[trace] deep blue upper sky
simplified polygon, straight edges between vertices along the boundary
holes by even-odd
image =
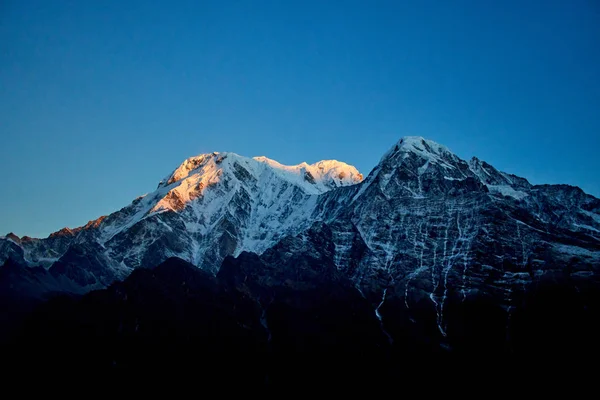
[[[264,155],[287,164],[336,158],[354,165],[366,175],[387,149],[403,135],[420,135],[446,145],[464,159],[476,155],[500,169],[526,177],[533,183],[569,183],[600,197],[600,4],[596,0],[552,1],[306,1],[52,1],[6,0],[0,2],[0,200],[0,235],[12,231],[19,235],[44,236],[64,226],[74,227],[125,206],[137,196],[154,190],[158,182],[189,156],[212,151],[231,151],[248,156]]]

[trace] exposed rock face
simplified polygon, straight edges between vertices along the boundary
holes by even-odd
[[[95,224],[45,239],[0,239],[0,255],[31,265],[52,252],[60,257],[48,271],[55,280],[75,285],[82,291],[104,287],[140,267],[152,267],[175,255],[216,276],[220,290],[244,293],[260,312],[259,325],[272,331],[273,348],[323,349],[336,343],[347,353],[353,344],[368,353],[398,355],[453,352],[494,354],[543,352],[550,345],[556,353],[590,344],[597,331],[590,326],[600,315],[598,297],[600,278],[600,200],[568,185],[532,185],[523,178],[501,172],[475,157],[467,163],[439,144],[416,137],[406,137],[393,146],[364,181],[354,168],[333,161],[287,167],[265,158],[248,159],[229,153],[217,153],[191,158],[160,183],[157,190]],[[558,329],[556,324],[568,324],[573,330]]]
[[[497,307],[496,343],[487,342],[496,349],[503,348],[506,335],[510,330],[513,315],[533,288],[549,284],[566,285],[570,288],[587,287],[600,278],[600,230],[598,224],[598,200],[576,188],[560,185],[532,186],[524,179],[501,173],[485,163],[474,160],[469,164],[459,159],[445,148],[420,138],[405,138],[396,145],[361,185],[321,195],[314,217],[330,230],[335,250],[331,256],[373,303],[380,297],[383,321],[402,326],[409,320],[416,333],[435,320],[441,342],[463,336],[464,320],[453,318],[454,311],[472,302],[480,304],[484,300]]]
[[[16,240],[13,238],[7,235],[6,239],[0,241],[0,262],[4,263],[6,261],[10,259],[21,264],[25,264],[23,248],[20,245],[20,240]]]

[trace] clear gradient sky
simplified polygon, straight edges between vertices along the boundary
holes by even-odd
[[[65,226],[74,227],[129,204],[135,197],[154,190],[159,181],[189,156],[212,151],[232,151],[245,156],[265,155],[288,165],[334,158],[354,165],[366,175],[389,148],[403,135],[420,135],[446,145],[464,159],[475,155],[500,169],[526,177],[533,183],[569,183],[600,197],[600,4],[597,0],[497,1],[307,1],[61,1],[1,0],[0,9],[0,232],[42,237]]]

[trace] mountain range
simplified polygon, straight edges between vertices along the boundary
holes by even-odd
[[[7,235],[0,238],[0,288],[5,326],[19,326],[4,335],[11,346],[52,341],[63,343],[61,350],[102,337],[106,344],[80,358],[80,346],[71,353],[78,361],[106,365],[153,365],[153,361],[177,363],[163,338],[170,337],[188,353],[204,357],[217,351],[250,352],[266,366],[244,376],[252,382],[289,382],[277,366],[303,354],[341,353],[387,361],[417,357],[469,355],[574,355],[598,350],[596,321],[600,315],[600,200],[570,185],[532,185],[524,178],[506,173],[479,159],[463,160],[444,146],[420,137],[404,137],[391,147],[365,179],[353,166],[334,160],[287,166],[265,157],[246,158],[233,153],[212,153],[191,157],[158,183],[156,190],[138,198],[120,210],[74,229],[65,228],[43,239]],[[149,359],[141,344],[157,349]],[[51,351],[41,345],[37,352]]]

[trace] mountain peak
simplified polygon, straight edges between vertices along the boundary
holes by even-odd
[[[231,152],[212,152],[188,158],[168,176],[159,182],[159,188],[168,186],[176,182],[184,180],[197,173],[205,173],[209,170],[213,171],[225,169],[238,163],[252,175],[260,175],[266,168],[284,180],[294,182],[305,180],[316,186],[317,192],[322,192],[337,187],[357,184],[363,180],[363,175],[353,166],[337,160],[323,160],[310,165],[305,162],[295,165],[285,165],[264,156],[259,156],[251,158],[242,156]]]
[[[305,162],[296,165],[288,166],[263,156],[251,158],[228,152],[212,152],[188,158],[160,182],[156,190],[134,201],[131,205],[126,218],[127,222],[120,221],[120,227],[104,231],[103,241],[108,240],[121,231],[152,215],[168,211],[192,215],[181,217],[191,220],[188,230],[205,232],[234,220],[240,227],[250,219],[255,226],[278,226],[287,222],[289,216],[299,211],[305,205],[309,206],[315,202],[309,198],[343,186],[350,186],[361,182],[363,177],[354,166],[335,160],[323,160],[310,165]],[[278,221],[264,221],[260,218],[270,218],[267,210],[272,208],[280,210],[288,209]],[[253,235],[249,240],[263,243],[263,239],[255,239]],[[112,221],[104,225],[113,225]]]
[[[20,243],[21,242],[21,238],[12,232],[10,232],[4,236],[5,239],[9,239],[16,243]]]
[[[263,156],[253,158],[253,159],[270,167],[277,171],[280,171],[295,176],[299,176],[310,183],[319,187],[321,187],[321,191],[326,191],[336,187],[353,185],[359,183],[363,180],[363,175],[353,166],[343,162],[335,160],[322,160],[312,164],[304,162],[291,166],[284,165],[276,161]]]
[[[171,185],[172,183],[183,180],[192,174],[194,170],[199,170],[209,164],[218,165],[229,156],[241,157],[234,153],[226,153],[215,152],[211,153],[200,154],[186,159],[166,178],[159,183],[159,187]]]
[[[424,158],[432,160],[437,159],[445,155],[453,155],[453,153],[445,146],[419,136],[404,136],[389,150],[385,153],[381,159],[381,161],[386,159],[395,157],[399,154],[414,153]]]
[[[74,236],[76,232],[76,231],[73,230],[67,227],[64,227],[58,231],[54,232],[49,235],[50,238],[65,236]]]

